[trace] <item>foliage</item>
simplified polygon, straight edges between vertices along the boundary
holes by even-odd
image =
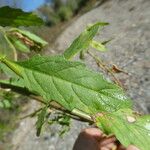
[[[98,31],[100,27],[102,27],[106,25],[108,25],[108,23],[100,22],[97,23],[86,28],[86,30],[79,35],[80,36],[76,38],[73,42],[69,48],[68,47],[64,53],[65,58],[68,59],[72,58],[72,55],[73,57],[76,53],[81,52],[86,52],[88,47],[90,46],[88,45],[90,45],[95,48],[99,47],[98,48],[98,50],[105,50],[104,44],[103,46],[101,43],[100,43],[96,45],[96,44],[94,45],[92,40]]]
[[[58,16],[59,16],[61,21],[66,21],[70,19],[73,15],[73,13],[70,7],[66,6],[63,6],[59,8],[58,12]]]
[[[52,12],[51,11],[50,16],[47,17],[46,25],[48,26],[52,26],[57,24],[61,22],[61,19],[59,15],[54,12]]]
[[[29,32],[30,31],[23,30],[16,28],[12,28],[7,26],[15,26],[15,27],[22,26],[42,25],[43,23],[43,21],[38,17],[32,13],[23,12],[21,9],[16,9],[6,6],[0,8],[0,43],[1,41],[0,49],[1,54],[5,54],[8,57],[12,59],[17,60],[17,52],[15,51],[20,51],[24,53],[28,53],[32,50],[37,51],[41,50],[46,44],[47,46],[47,42],[42,39],[34,34]],[[8,28],[4,28],[6,25],[7,27]]]
[[[26,30],[24,30],[17,28],[12,28],[12,26],[16,27],[21,26],[43,25],[43,21],[38,17],[32,13],[26,13],[19,9],[16,9],[8,7],[3,7],[1,8],[0,9],[0,53],[4,56],[5,54],[9,58],[13,60],[17,60],[18,56],[19,55],[23,53],[28,54],[32,51],[41,51],[44,46],[48,43],[42,39],[34,34]],[[13,93],[10,89],[9,87],[9,89],[5,87],[7,84],[12,82],[17,84],[18,83],[18,78],[9,68],[2,64],[0,64],[0,78],[6,78],[6,76],[7,75],[9,79],[7,83],[5,80],[1,80],[1,83],[3,82],[4,87],[1,85],[0,90],[0,139],[4,139],[4,135],[7,135],[7,133],[13,130],[15,126],[16,122],[16,116],[17,118],[19,112],[18,107],[22,107],[22,103],[18,102],[17,99],[18,95]],[[4,89],[1,88],[3,87]],[[23,98],[22,96],[21,99]]]
[[[78,0],[68,0],[67,2],[67,6],[70,7],[71,10],[75,13],[79,8],[79,4]]]
[[[46,25],[50,26],[58,24],[60,22],[67,21],[73,16],[77,14],[82,8],[83,7],[84,7],[89,0],[68,0],[65,2],[64,2],[60,0],[54,0],[50,3],[53,3],[49,6],[50,5],[45,5],[40,8],[39,7],[39,12],[43,15],[46,21]]]
[[[0,47],[1,51],[1,54],[6,54],[9,58],[17,60],[17,51],[19,51],[23,53],[29,53],[31,51],[40,51],[46,44],[47,46],[47,42],[42,39],[34,34],[28,31],[15,28],[1,28],[0,33],[0,39],[1,43]]]
[[[22,9],[17,9],[11,8],[7,6],[3,7],[1,7],[0,10],[0,26],[4,26],[2,27],[9,26],[17,27],[20,26],[29,26],[42,25],[43,23],[42,19],[41,19],[32,13],[26,13],[21,10]]]
[[[8,30],[6,34],[10,40],[10,42],[11,40],[13,45],[14,43],[15,48],[23,52],[30,52],[32,50],[36,51],[40,51],[43,47],[47,45],[47,42],[42,39],[36,35],[28,31],[15,28],[12,28],[12,30],[11,28],[9,32]]]
[[[1,80],[0,82],[3,86],[3,84],[19,93],[22,89],[26,95],[34,98],[44,104],[44,107],[34,113],[34,114],[38,115],[37,126],[37,135],[39,135],[48,113],[48,109],[56,111],[58,110],[64,113],[60,117],[59,115],[53,120],[51,118],[51,123],[56,122],[65,126],[69,126],[69,117],[95,124],[102,130],[107,134],[114,134],[121,143],[125,146],[132,144],[138,147],[142,150],[148,150],[150,142],[149,138],[150,134],[150,116],[148,115],[142,116],[132,110],[132,103],[130,99],[124,93],[123,89],[119,86],[107,80],[100,74],[91,70],[85,66],[85,64],[78,61],[69,60],[79,53],[89,53],[88,47],[91,46],[101,51],[105,51],[106,49],[103,43],[99,43],[93,40],[100,27],[108,24],[99,22],[86,28],[84,32],[81,33],[65,51],[63,55],[49,56],[43,56],[37,55],[27,60],[23,61],[12,61],[3,54],[0,54],[0,62],[4,64],[16,74],[15,77],[12,73],[11,80]],[[32,40],[37,43],[41,43],[41,39],[38,38],[27,32],[22,31],[18,30],[20,34],[28,37]]]
[[[50,100],[54,100],[68,110],[71,111],[75,109],[81,110],[86,113],[93,114],[97,113],[100,111],[108,111],[113,112],[121,108],[130,108],[131,104],[130,100],[126,97],[121,89],[117,86],[104,80],[102,76],[92,71],[85,67],[85,65],[79,62],[74,62],[68,61],[62,57],[57,56],[51,57],[36,56],[24,62],[14,63],[5,59],[1,60],[21,77],[23,78],[23,82],[25,87],[37,94],[43,97],[48,103]]]

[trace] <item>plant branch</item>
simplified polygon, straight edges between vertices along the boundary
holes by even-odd
[[[20,119],[24,119],[30,117],[34,117],[38,112],[42,110],[42,108],[40,108],[31,113],[19,118]]]
[[[13,91],[17,93],[21,94],[25,96],[27,96],[34,100],[36,100],[36,101],[41,103],[45,105],[47,105],[55,109],[56,110],[58,110],[64,112],[74,119],[86,122],[92,123],[94,122],[91,117],[87,114],[84,113],[84,112],[74,109],[76,110],[71,111],[67,110],[62,107],[61,106],[61,105],[52,100],[50,102],[50,104],[49,104],[43,100],[43,98],[39,96],[35,95],[27,90],[27,89],[20,87],[19,87],[5,83],[0,82],[1,89],[2,88],[9,88]]]
[[[91,115],[86,114],[83,112],[76,109],[75,109],[72,111],[67,110],[63,108],[57,103],[53,101],[51,101],[49,105],[51,107],[57,110],[64,112],[68,115],[74,119],[86,122],[93,123],[93,121],[91,117],[89,116]],[[33,95],[30,95],[29,97],[37,101],[46,105],[48,104],[42,100],[44,99],[41,98],[41,97]]]

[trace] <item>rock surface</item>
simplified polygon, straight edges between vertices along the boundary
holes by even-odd
[[[110,51],[103,53],[95,53],[98,55],[106,62],[110,64],[115,64],[125,71],[129,73],[129,75],[122,74],[118,74],[117,77],[124,81],[124,85],[127,89],[128,94],[134,101],[136,107],[139,111],[143,111],[145,114],[150,112],[150,72],[150,28],[150,0],[109,0],[104,3],[100,6],[87,13],[76,20],[60,35],[55,44],[58,52],[62,53],[63,50],[69,46],[75,37],[84,29],[86,25],[99,21],[107,22],[111,23],[95,38],[98,40],[105,40],[112,39],[107,47]],[[21,122],[19,128],[14,132],[14,136],[12,142],[13,146],[13,150],[71,150],[76,137],[82,128],[83,128],[87,125],[85,124],[74,121],[71,129],[64,138],[60,138],[57,133],[57,127],[53,126],[45,130],[41,137],[37,138],[35,135],[35,119],[31,119],[27,118]],[[86,56],[86,62],[89,66],[98,71],[99,70],[93,61],[89,56]]]

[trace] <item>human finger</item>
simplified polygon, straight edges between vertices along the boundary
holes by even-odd
[[[100,146],[102,146],[102,147],[111,143],[117,142],[116,141],[116,140],[115,136],[109,136],[111,137],[106,137],[102,138],[100,142]]]

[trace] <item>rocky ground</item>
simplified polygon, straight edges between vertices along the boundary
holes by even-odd
[[[150,43],[150,0],[108,0],[98,7],[89,12],[75,20],[58,38],[55,43],[55,50],[49,48],[49,53],[61,53],[64,49],[68,47],[76,36],[84,29],[86,25],[99,21],[108,22],[110,23],[101,33],[96,36],[96,40],[105,40],[112,39],[107,46],[109,52],[101,53],[95,53],[99,56],[107,63],[111,64],[115,64],[125,71],[129,73],[129,76],[122,73],[116,76],[123,81],[125,87],[126,87],[128,95],[133,99],[136,108],[140,111],[146,113],[150,113],[150,92],[150,49],[149,51]],[[53,126],[45,130],[41,137],[37,138],[35,135],[35,119],[28,118],[21,121],[19,127],[14,131],[14,135],[12,139],[12,144],[13,150],[71,150],[76,137],[82,128],[88,125],[74,121],[73,122],[72,127],[65,137],[60,138],[57,133],[57,127]],[[88,56],[86,56],[86,63],[95,70],[102,71],[94,64],[92,59]],[[36,108],[36,102],[32,101],[27,112],[28,113]]]

